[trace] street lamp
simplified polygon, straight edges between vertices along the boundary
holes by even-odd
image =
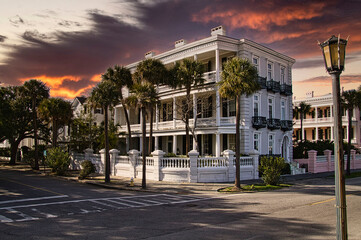
[[[322,51],[327,71],[332,77],[333,107],[334,105],[334,147],[335,179],[336,210],[337,221],[336,224],[336,229],[337,239],[348,239],[347,230],[346,200],[345,191],[344,162],[342,144],[343,146],[342,128],[340,98],[340,75],[344,68],[345,58],[345,51],[348,40],[341,39],[339,35],[338,37],[333,36],[331,38],[322,43],[319,43]]]

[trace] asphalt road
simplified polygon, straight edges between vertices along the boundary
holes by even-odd
[[[289,188],[268,192],[233,194],[224,194],[216,193],[212,195],[192,194],[176,194],[133,192],[114,190],[34,174],[30,172],[24,172],[0,170],[0,239],[247,239],[335,239],[335,229],[336,213],[335,208],[333,178],[323,178],[303,180]],[[361,178],[347,179],[347,206],[349,239],[361,239]]]

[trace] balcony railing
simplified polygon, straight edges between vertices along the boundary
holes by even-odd
[[[272,130],[276,129],[280,129],[281,126],[280,119],[270,118],[268,119],[267,120],[267,127]]]
[[[281,123],[281,130],[286,131],[291,131],[293,128],[293,124],[292,120],[281,120],[280,125]]]
[[[266,89],[267,87],[266,81],[267,82],[265,77],[260,77],[259,75],[257,80],[261,88],[262,89]]]
[[[280,85],[280,93],[285,95],[288,96],[292,95],[292,86],[284,83]]]
[[[267,81],[267,90],[272,91],[276,93],[276,92],[280,92],[280,83],[276,81],[275,82],[272,78],[272,80]]]
[[[267,121],[266,117],[257,116],[253,116],[252,119],[252,124],[253,128],[257,129],[264,128],[267,126]]]
[[[207,81],[205,82],[216,82],[216,71],[210,71],[212,72],[207,72],[203,74],[203,78]]]

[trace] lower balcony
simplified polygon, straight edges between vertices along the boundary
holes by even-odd
[[[270,118],[267,121],[267,127],[271,130],[280,129],[281,125],[281,123],[280,119]]]
[[[292,95],[292,86],[287,84],[281,84],[280,87],[280,93],[284,95],[288,96]]]
[[[276,81],[272,80],[268,80],[270,81],[267,81],[267,90],[275,92],[275,93],[280,92],[280,83]]]
[[[260,77],[259,75],[257,81],[261,88],[262,89],[266,89],[267,87],[266,81],[267,82],[265,77]]]
[[[257,116],[253,116],[255,117],[252,117],[252,124],[253,128],[257,129],[264,128],[267,126],[267,121],[266,117]]]
[[[292,120],[281,120],[280,125],[281,123],[281,130],[286,131],[291,131],[293,128],[293,124]]]

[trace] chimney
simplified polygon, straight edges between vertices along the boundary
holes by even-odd
[[[145,58],[147,59],[151,58],[155,56],[155,52],[151,51],[150,51],[145,54]]]
[[[175,41],[175,48],[181,47],[182,46],[186,44],[187,44],[186,40],[182,39],[181,40]]]
[[[226,35],[226,32],[224,27],[222,26],[217,26],[219,27],[212,28],[211,31],[211,36],[222,35]]]

